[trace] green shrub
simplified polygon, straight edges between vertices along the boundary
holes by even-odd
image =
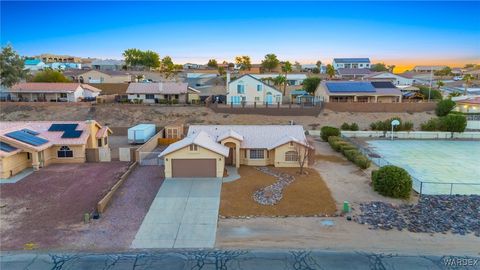
[[[347,142],[346,142],[344,143],[343,143],[339,145],[340,151],[343,154],[345,154],[345,151],[354,150],[358,150],[356,149],[358,148],[353,145]]]
[[[374,190],[385,196],[396,198],[409,198],[411,192],[412,186],[412,180],[410,176],[407,171],[402,168],[392,165],[382,166],[379,170],[372,171],[372,181]]]
[[[350,130],[350,125],[348,123],[344,122],[341,126],[340,129],[343,130]]]
[[[358,158],[356,157],[362,154],[357,150],[355,149],[350,149],[343,152],[344,156],[350,161],[353,162]]]
[[[359,127],[357,123],[352,123],[350,126],[350,130],[353,131],[358,131],[359,129]]]
[[[440,118],[432,118],[426,122],[421,124],[421,130],[424,131],[436,131],[440,130],[441,124]]]
[[[436,110],[435,108],[436,115],[440,117],[448,115],[452,110],[455,107],[456,103],[450,99],[446,99],[438,102],[437,105]]]
[[[180,101],[176,99],[172,99],[174,100],[171,100],[171,104],[178,104],[179,102]]]
[[[348,143],[342,140],[340,140],[335,142],[334,142],[332,146],[333,149],[338,152],[341,152],[343,147],[347,144],[348,144]]]
[[[413,122],[407,121],[403,123],[402,126],[401,130],[404,131],[412,131],[414,126]]]
[[[321,137],[323,141],[328,141],[328,137],[333,136],[340,136],[340,131],[338,128],[327,126],[323,126],[321,129]]]
[[[456,132],[464,132],[465,129],[467,125],[467,120],[465,116],[460,114],[448,114],[447,116],[443,117],[440,118],[441,127],[442,131],[447,131],[451,132],[451,136],[453,139],[453,134]]]
[[[355,157],[354,162],[357,166],[363,169],[366,169],[370,167],[371,163],[371,162],[368,158],[361,154]]]

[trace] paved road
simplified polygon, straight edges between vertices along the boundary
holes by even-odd
[[[132,244],[132,248],[213,248],[215,243],[215,239],[217,227],[218,215],[220,201],[221,179],[212,178],[210,179],[180,179],[166,179],[162,185],[141,225]]]
[[[183,269],[193,269],[202,270],[213,269],[232,270],[237,269],[262,270],[267,269],[271,270],[280,269],[333,269],[337,270],[348,269],[362,270],[367,269],[406,269],[410,270],[423,269],[480,269],[480,257],[446,257],[417,255],[411,256],[405,255],[362,253],[352,253],[325,251],[294,251],[282,250],[278,251],[266,250],[203,250],[191,251],[179,250],[177,251],[162,251],[134,253],[88,254],[82,253],[78,254],[42,253],[38,254],[30,253],[1,253],[0,258],[0,269],[18,270],[23,269],[54,269],[58,270],[67,269],[72,270],[107,269],[112,270],[123,269],[133,269],[137,270],[150,269],[166,269],[170,270]]]

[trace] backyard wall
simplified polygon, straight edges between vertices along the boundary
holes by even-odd
[[[324,108],[334,111],[343,112],[420,112],[431,111],[436,108],[436,103],[432,102],[418,103],[363,103],[341,102],[325,102],[323,105]]]
[[[252,107],[227,107],[229,106],[220,107],[213,105],[209,106],[215,113],[232,114],[256,114],[260,115],[283,116],[316,116],[320,113],[322,109],[320,106],[312,107],[306,107],[302,108],[297,106],[291,108],[287,107],[282,107],[278,108],[277,105],[270,105],[268,108],[264,107],[259,107],[265,105],[257,105],[260,106],[256,108]]]
[[[439,132],[417,131],[413,131],[409,132],[403,131],[401,132],[394,132],[394,138],[405,139],[451,139],[451,132]],[[342,136],[354,138],[377,138],[384,137],[384,133],[381,131],[341,131]],[[458,139],[480,139],[480,132],[465,132],[461,133],[454,133],[453,138]],[[320,130],[308,130],[309,134],[315,136],[320,136]],[[392,132],[387,132],[385,137],[390,138]]]
[[[163,138],[164,129],[163,128],[158,132],[145,143],[141,146],[135,151],[135,161],[139,162],[140,160],[140,153],[143,152],[153,152],[153,151],[158,145],[159,139],[162,138]]]

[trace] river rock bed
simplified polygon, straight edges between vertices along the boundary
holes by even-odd
[[[480,195],[422,195],[417,204],[413,205],[409,204],[405,204],[398,206],[383,202],[373,202],[365,203],[360,205],[361,214],[354,217],[353,220],[358,223],[370,225],[369,229],[382,229],[386,230],[395,229],[401,230],[406,229],[411,232],[436,233],[445,233],[449,231],[455,234],[463,235],[473,233],[475,236],[480,237]]]
[[[277,178],[277,181],[273,184],[258,190],[253,194],[253,199],[258,203],[264,205],[274,205],[280,201],[283,196],[282,192],[284,188],[290,184],[295,180],[294,176],[290,175],[286,173],[275,171],[267,167],[256,167],[256,169],[266,174]]]

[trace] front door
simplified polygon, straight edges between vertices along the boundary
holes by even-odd
[[[273,99],[272,95],[267,94],[266,99],[266,103],[268,104],[272,104],[273,103]]]
[[[229,148],[229,156],[226,158],[225,163],[227,165],[233,165],[233,158],[234,152],[234,148]]]

